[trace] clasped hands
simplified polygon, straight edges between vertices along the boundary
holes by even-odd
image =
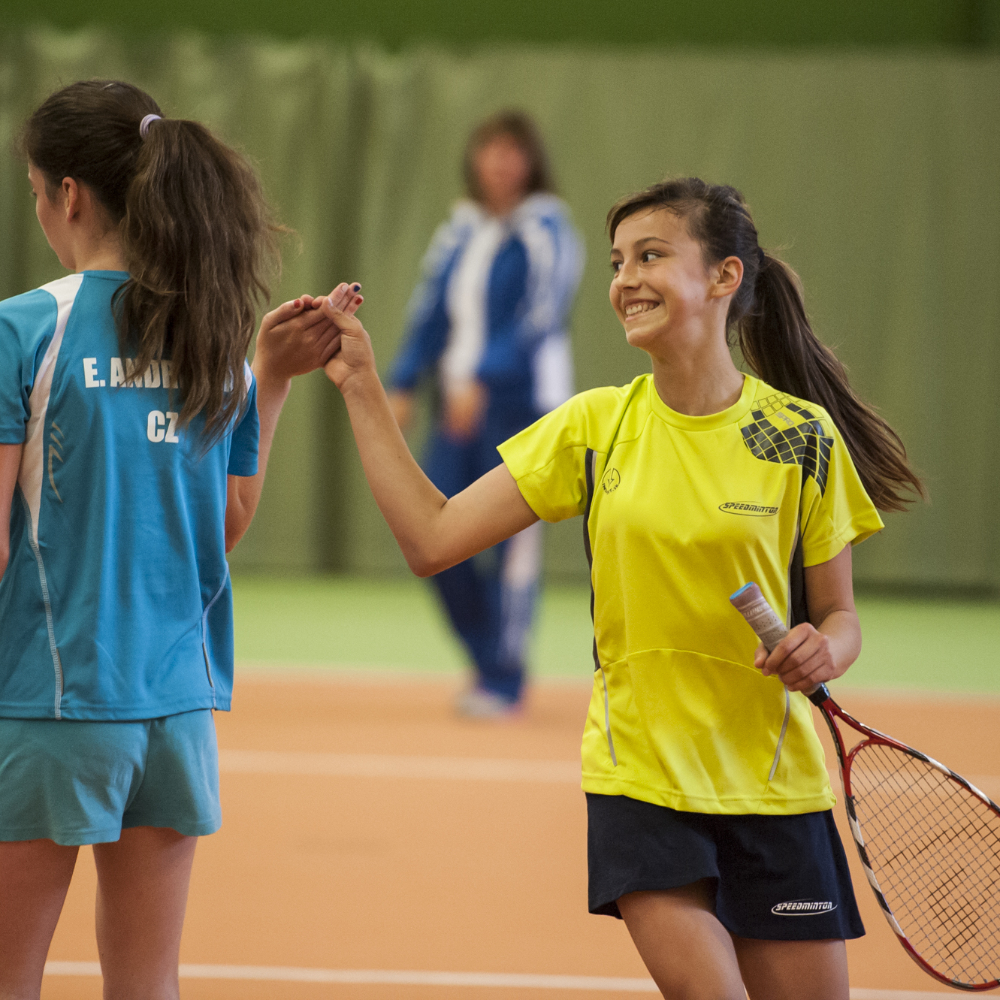
[[[285,381],[325,366],[339,349],[341,331],[333,315],[352,316],[363,301],[358,283],[340,283],[328,296],[316,297],[304,295],[280,305],[263,317],[257,337],[254,366],[258,379],[263,375],[277,381]]]
[[[329,295],[315,298],[307,294],[284,303],[264,316],[257,338],[256,352],[253,366],[259,382],[261,378],[284,382],[322,367],[328,376],[342,391],[350,376],[375,367],[369,338],[354,315],[363,301],[358,283],[340,283]],[[474,379],[446,397],[444,421],[445,431],[456,440],[468,440],[478,431],[488,400],[488,391],[482,383]],[[405,430],[412,408],[412,399],[409,393],[393,393],[390,401],[397,421]]]

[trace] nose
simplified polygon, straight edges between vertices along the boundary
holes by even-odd
[[[628,261],[623,261],[613,278],[612,285],[622,289],[627,288],[635,288],[638,284],[638,271],[636,267]]]

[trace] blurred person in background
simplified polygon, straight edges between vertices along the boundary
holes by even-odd
[[[545,148],[533,120],[519,111],[503,111],[485,120],[471,133],[463,160],[467,197],[456,204],[450,218],[437,229],[424,260],[424,276],[411,301],[408,328],[389,377],[390,402],[401,429],[410,425],[417,383],[433,372],[438,392],[433,428],[423,462],[427,476],[450,498],[501,462],[497,446],[572,396],[572,361],[565,326],[581,277],[584,252],[565,203],[554,194]],[[471,717],[501,717],[518,709],[524,689],[526,646],[538,591],[541,554],[540,523],[433,578],[448,615],[475,665],[475,683],[458,699],[458,712]]]

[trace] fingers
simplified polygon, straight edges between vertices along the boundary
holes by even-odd
[[[320,359],[319,366],[324,366],[339,348],[341,336],[341,330],[323,314],[317,305],[317,309],[325,328],[315,342],[315,349],[316,357]]]
[[[301,297],[283,303],[270,312],[266,313],[262,320],[261,330],[270,329],[299,315],[306,305]]]
[[[782,673],[790,669],[791,665],[801,663],[803,654],[807,651],[801,648],[809,642],[813,636],[819,635],[811,624],[804,623],[794,628],[778,643],[767,657],[762,670],[765,676]]]
[[[358,294],[361,288],[360,283],[352,283],[342,282],[326,296],[314,297],[308,294],[301,295],[296,301],[301,306],[294,312],[280,312],[276,310],[272,325],[298,316],[298,328],[303,330],[311,328],[314,324],[329,320],[322,317],[322,307],[325,302],[329,302],[335,310],[352,316],[365,299]]]
[[[353,316],[364,299],[359,293],[361,289],[361,284],[356,282],[349,284],[342,284],[328,297],[332,306],[337,310]]]
[[[360,290],[360,283],[341,283],[332,291],[328,297],[337,309],[344,310],[348,307],[354,297]]]
[[[364,329],[352,312],[360,305],[362,300],[357,294],[351,302],[343,307],[331,297],[326,297],[321,304],[321,312],[342,332],[356,333]]]
[[[343,311],[349,311],[357,295],[361,289],[361,284],[356,282],[350,283],[342,282],[331,291],[327,297],[332,303],[335,309]],[[317,298],[312,300],[312,306],[316,309],[320,309],[323,299]]]
[[[292,329],[300,332],[311,329],[315,325],[324,321],[322,316],[311,303],[311,296],[303,295],[292,301],[284,303],[264,316],[261,325],[261,332],[278,331],[282,328]]]
[[[331,339],[322,353],[322,357],[321,366],[325,367],[330,360],[337,354],[340,349],[341,343],[341,336],[338,331]]]
[[[810,690],[815,684],[832,678],[835,673],[829,638],[815,629],[812,625],[805,623],[793,629],[766,658],[761,669],[764,676],[776,675],[791,691]]]
[[[308,306],[296,317],[291,321],[294,325],[294,329],[302,332],[311,331],[315,336],[316,332],[315,328],[329,325],[329,321],[324,317],[318,306],[318,298],[313,306]]]
[[[319,310],[324,298],[330,297],[337,308],[343,309],[350,304],[353,298],[361,290],[361,285],[356,282],[352,283],[342,282],[335,287],[328,295],[315,297],[309,294],[302,294],[297,301],[301,301],[304,310]]]
[[[352,283],[342,282],[333,289],[328,296],[313,297],[309,294],[303,294],[278,306],[264,316],[272,326],[293,318],[304,311],[319,310],[323,302],[329,300],[335,309],[344,311],[357,308],[363,300],[358,294],[362,288],[359,282]]]

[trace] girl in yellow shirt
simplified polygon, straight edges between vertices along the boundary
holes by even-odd
[[[504,463],[450,500],[433,487],[407,452],[376,373],[370,342],[359,322],[328,304],[322,308],[341,331],[341,346],[325,370],[343,393],[370,487],[414,573],[431,576],[535,523],[583,514],[593,590],[595,681],[583,742],[583,790],[587,793],[591,912],[621,916],[664,997],[751,1000],[848,1000],[845,939],[863,934],[842,847],[830,814],[833,799],[804,691],[845,673],[862,645],[851,585],[851,546],[882,528],[877,511],[903,508],[903,489],[921,490],[897,435],[851,392],[843,367],[811,331],[793,272],[761,248],[750,212],[738,191],[691,178],[664,182],[622,200],[608,213],[612,272],[610,299],[630,343],[650,355],[653,373],[625,386],[582,393],[499,447]],[[753,578],[793,627],[769,657],[725,598]],[[733,334],[756,377],[739,372],[729,351]]]

